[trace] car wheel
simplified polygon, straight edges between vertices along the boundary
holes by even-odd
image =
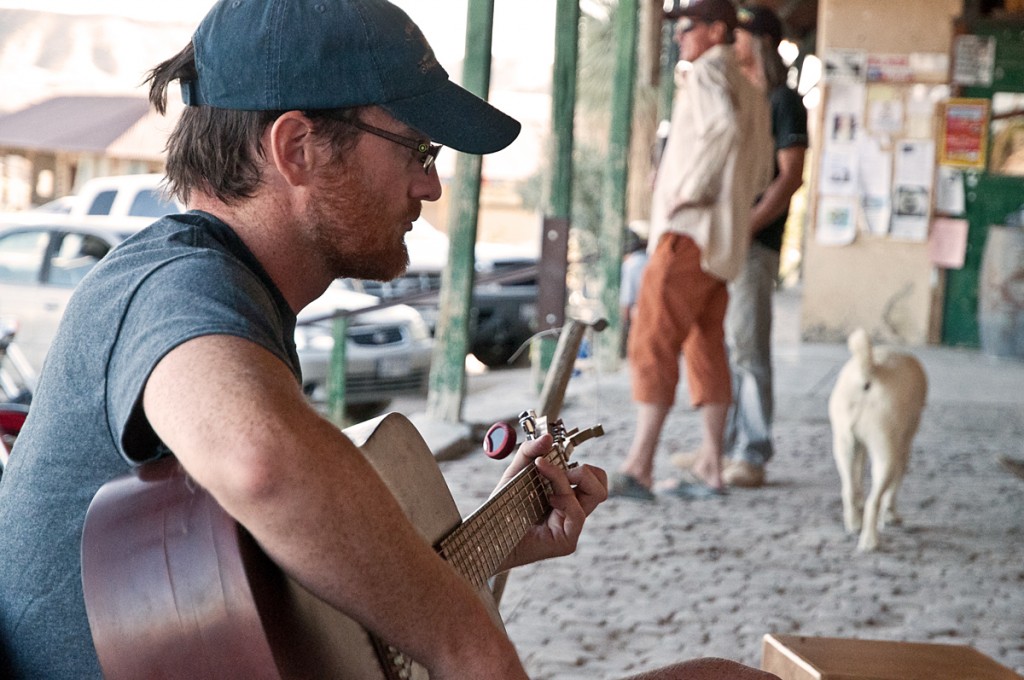
[[[513,366],[508,363],[519,347],[516,345],[510,345],[496,344],[474,348],[473,353],[477,359],[487,366],[493,368],[507,368]],[[529,351],[525,349],[517,358],[516,365],[523,361],[527,361],[529,356]]]

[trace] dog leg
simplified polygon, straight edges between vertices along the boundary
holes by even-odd
[[[858,440],[855,440],[852,470],[853,518],[853,532],[861,531],[861,524],[864,505],[864,477],[866,466],[866,450],[864,444]]]
[[[897,498],[906,469],[906,457],[901,456],[894,466],[894,470],[891,483],[882,495],[881,504],[880,522],[882,527],[889,526],[898,526],[902,524],[902,519],[897,510]]]
[[[895,480],[892,487],[883,494],[881,502],[881,508],[879,520],[881,527],[892,526],[900,526],[902,523],[902,518],[896,508],[896,498],[898,486],[898,480]]]
[[[871,489],[865,503],[862,528],[857,548],[861,553],[876,550],[878,543],[878,535],[877,530],[882,496],[890,491],[899,466],[895,461],[893,448],[889,441],[882,442],[874,441],[869,448],[869,452],[871,460]]]
[[[851,432],[845,431],[836,431],[833,435],[833,454],[841,482],[841,496],[843,507],[843,520],[847,533],[856,533],[860,528],[860,514],[857,509],[859,494],[858,489],[861,475],[855,468],[858,446]]]
[[[906,427],[898,443],[897,457],[894,463],[895,469],[893,481],[883,496],[882,503],[882,526],[891,525],[897,526],[903,523],[897,509],[897,496],[901,488],[902,482],[909,464],[913,441],[918,425],[918,418],[906,423]]]

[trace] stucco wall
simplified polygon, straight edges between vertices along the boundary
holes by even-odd
[[[820,131],[825,108],[825,101],[812,113],[811,194],[808,235],[804,247],[804,290],[801,329],[803,339],[815,341],[842,341],[856,326],[864,326],[874,337],[907,345],[927,344],[936,326],[938,277],[928,258],[926,243],[906,242],[859,232],[855,241],[847,246],[822,246],[815,241],[815,217],[818,208],[817,191],[821,152]],[[877,54],[950,53],[954,19],[962,13],[962,0],[821,0],[819,8],[818,56],[831,49],[854,48]]]

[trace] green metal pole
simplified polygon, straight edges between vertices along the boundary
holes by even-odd
[[[579,25],[580,13],[578,0],[558,0],[556,8],[556,46],[552,85],[552,118],[553,168],[547,212],[552,217],[570,218],[572,205],[572,180],[574,137],[574,121],[576,97],[578,61]]]
[[[635,83],[638,23],[638,0],[620,0],[615,14],[616,32],[616,65],[613,84],[608,166],[605,182],[604,199],[600,240],[601,244],[599,265],[602,279],[601,296],[605,313],[613,332],[598,334],[596,342],[596,358],[600,367],[611,370],[618,366],[622,326],[618,301],[621,273],[621,263],[626,217],[626,204],[628,177],[628,160],[631,137]]]
[[[675,92],[675,67],[679,60],[679,48],[673,37],[674,31],[674,21],[662,21],[663,60],[661,65],[660,100],[659,112],[661,121],[671,119],[672,105]]]
[[[442,276],[439,316],[435,331],[435,344],[432,358],[427,403],[427,416],[449,422],[460,422],[466,386],[465,359],[468,353],[469,326],[475,265],[474,251],[477,234],[482,161],[481,156],[460,154],[457,159],[448,224],[449,248],[448,265]],[[468,7],[465,54],[462,86],[485,100],[489,91],[494,4],[493,0],[470,0]]]
[[[342,315],[334,318],[332,326],[333,349],[331,354],[330,367],[328,375],[328,410],[331,421],[340,428],[344,428],[349,424],[346,412],[346,379],[348,315]]]
[[[555,32],[556,41],[552,82],[552,168],[546,213],[548,217],[564,218],[567,225],[571,224],[574,130],[579,44],[579,26],[580,12],[578,0],[558,0],[556,5]],[[531,348],[534,383],[539,393],[554,355],[556,340],[548,336],[534,342]]]

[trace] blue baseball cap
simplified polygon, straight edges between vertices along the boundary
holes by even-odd
[[[314,110],[376,105],[388,111],[398,120],[426,135],[433,141],[466,153],[481,154],[495,152],[509,145],[519,135],[520,123],[450,80],[419,28],[403,10],[384,0],[219,0],[199,25],[192,39],[198,78],[180,83],[186,105],[241,110]]]

